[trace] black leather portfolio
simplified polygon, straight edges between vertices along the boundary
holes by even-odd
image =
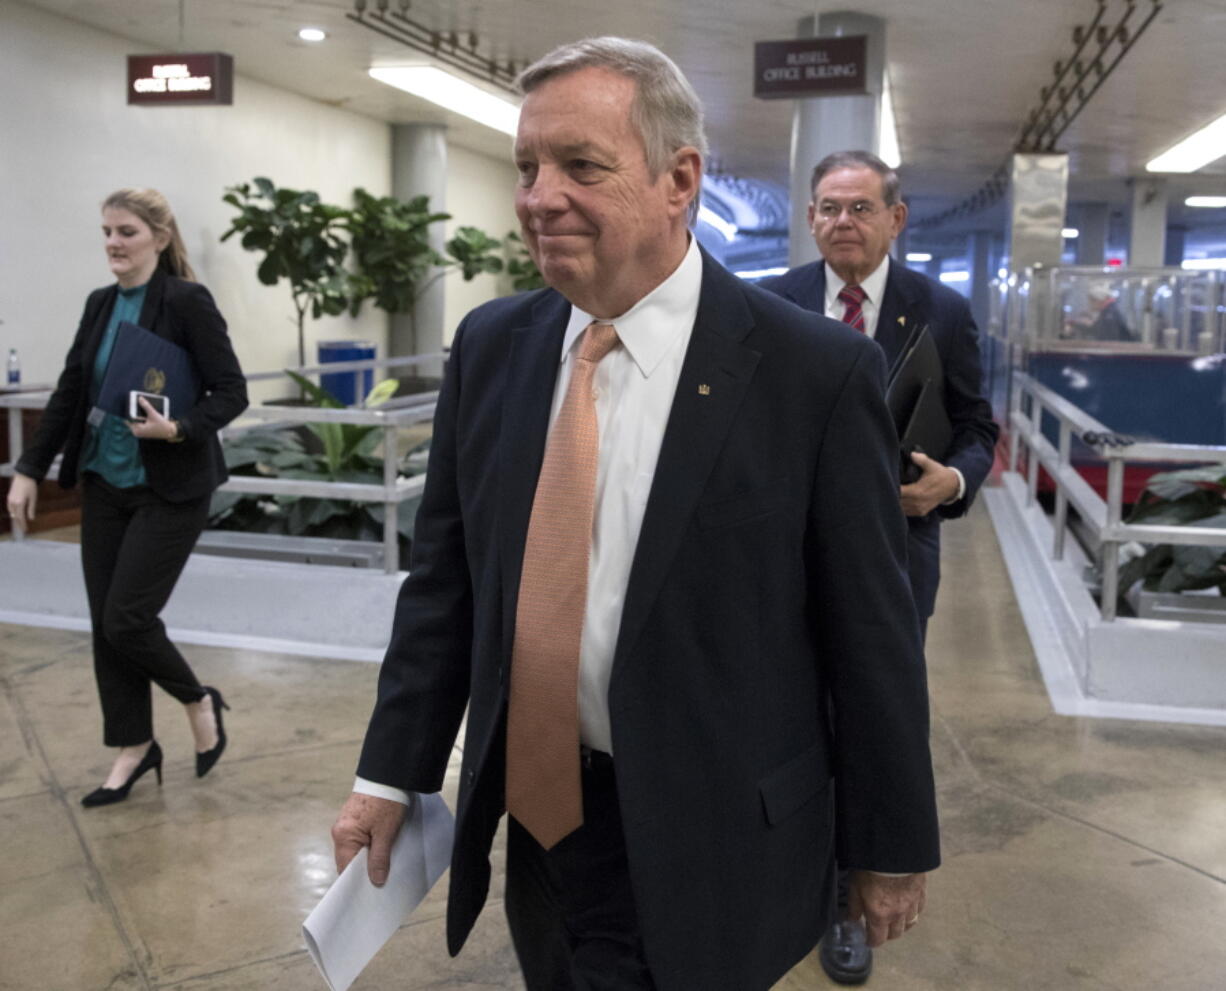
[[[129,392],[133,390],[164,395],[170,399],[170,418],[181,416],[194,406],[200,396],[201,382],[191,355],[181,347],[129,321],[122,321],[117,328],[115,342],[99,392],[96,407],[121,418],[127,418],[129,410]]]
[[[944,457],[952,438],[952,428],[945,409],[943,373],[939,354],[926,325],[921,325],[913,332],[890,373],[886,391],[886,401],[900,438],[902,482],[907,483],[915,481],[921,473],[909,456],[914,451],[919,451],[939,461]]]

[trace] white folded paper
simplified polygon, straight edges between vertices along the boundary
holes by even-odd
[[[370,960],[423,899],[450,863],[455,820],[439,794],[413,794],[405,821],[393,845],[388,880],[381,889],[370,883],[367,874],[368,849],[364,848],[350,862],[303,924],[303,936],[310,955],[332,991],[346,991]]]

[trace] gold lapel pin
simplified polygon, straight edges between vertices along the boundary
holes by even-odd
[[[906,318],[905,315],[899,317],[897,322],[901,326],[905,326],[906,322]]]
[[[698,385],[698,394],[704,396],[710,395],[710,386],[704,383]]]

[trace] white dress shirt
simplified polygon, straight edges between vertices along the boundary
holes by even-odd
[[[860,306],[864,321],[864,333],[871,338],[875,338],[878,321],[886,284],[890,259],[888,254],[878,267],[860,285],[866,296]],[[826,263],[825,315],[841,322],[847,305],[838,298],[838,293],[848,284]]]
[[[593,378],[599,438],[599,451],[586,609],[580,647],[578,700],[581,742],[593,749],[613,753],[608,704],[608,687],[629,576],[663,438],[696,316],[701,292],[702,262],[696,240],[691,237],[687,252],[676,271],[623,315],[604,322],[615,325],[621,345],[602,360]],[[550,419],[551,431],[569,386],[576,342],[594,318],[573,306],[562,344]],[[399,789],[356,778],[354,791],[407,803],[407,795]]]

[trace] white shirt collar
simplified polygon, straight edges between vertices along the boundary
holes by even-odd
[[[884,294],[890,262],[888,253],[876,269],[859,284],[864,291],[868,302],[874,306],[880,308]],[[827,312],[833,308],[839,292],[847,285],[835,272],[829,264],[825,262],[826,284],[825,299]]]
[[[702,282],[702,260],[696,239],[691,236],[686,254],[672,274],[621,316],[608,320],[598,320],[573,305],[560,356],[563,362],[568,358],[576,341],[592,321],[615,324],[621,343],[644,377],[649,377],[681,334],[688,332],[687,316],[696,310]]]

